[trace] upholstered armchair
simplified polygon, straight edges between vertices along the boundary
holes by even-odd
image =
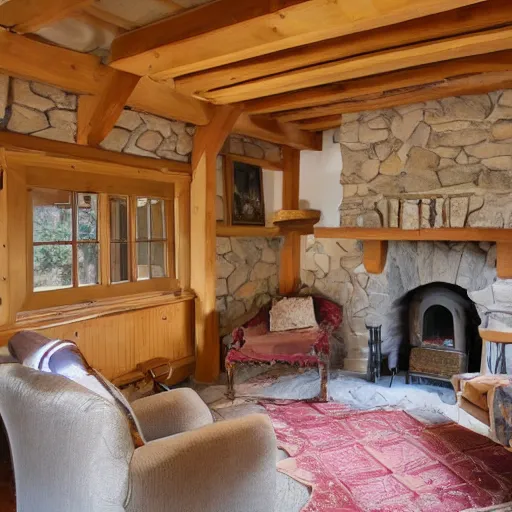
[[[74,344],[57,340],[39,350],[10,350],[17,362],[0,364],[0,412],[8,434],[15,473],[17,508],[19,512],[245,512],[270,512],[274,507],[276,443],[269,418],[263,415],[253,415],[234,420],[214,423],[209,409],[192,389],[178,389],[140,399],[129,405],[109,382],[99,379],[91,385],[89,377],[96,379],[97,375],[87,364]]]
[[[296,329],[279,332],[271,332],[270,315],[272,304],[264,305],[253,318],[240,327],[235,328],[232,333],[232,341],[228,347],[228,351],[225,361],[228,383],[227,397],[234,398],[234,380],[236,367],[240,365],[272,365],[276,363],[286,364],[299,367],[317,367],[320,375],[320,391],[318,399],[322,401],[328,401],[328,385],[330,346],[329,340],[332,332],[338,328],[342,321],[342,308],[337,304],[325,298],[318,296],[312,296],[316,326],[304,329]]]

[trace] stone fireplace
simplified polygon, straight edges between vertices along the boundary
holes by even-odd
[[[381,111],[364,112],[344,115],[339,135],[343,164],[341,176],[343,196],[340,208],[341,227],[382,228],[409,230],[448,228],[512,228],[512,91],[506,90],[483,95],[451,98]],[[477,331],[477,326],[495,330],[512,330],[512,280],[497,278],[496,263],[496,244],[490,242],[450,241],[389,241],[386,264],[380,274],[369,274],[363,264],[363,247],[359,240],[303,237],[302,278],[304,291],[327,295],[344,306],[344,321],[335,363],[353,372],[366,373],[368,358],[368,325],[382,325],[383,353],[388,356],[390,367],[398,363],[400,346],[422,347],[425,343],[466,354],[471,368],[478,351],[468,339],[468,326]],[[404,307],[410,313],[404,330]],[[402,303],[405,296],[410,304]]]

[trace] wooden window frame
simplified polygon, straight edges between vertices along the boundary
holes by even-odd
[[[27,214],[27,223],[30,222],[30,233],[31,239],[27,239],[28,245],[28,256],[27,269],[31,269],[29,280],[33,293],[45,293],[47,292],[35,290],[33,286],[34,269],[33,265],[34,251],[34,247],[59,245],[66,246],[71,246],[72,252],[72,265],[71,286],[47,291],[58,291],[63,289],[82,288],[89,286],[98,286],[101,282],[100,261],[98,258],[98,270],[100,283],[96,284],[89,284],[79,285],[79,278],[78,251],[78,244],[96,244],[100,251],[99,214],[96,223],[96,238],[88,240],[78,240],[78,209],[77,197],[82,191],[71,191],[60,189],[50,189],[53,190],[60,190],[67,192],[71,195],[71,231],[72,233],[71,240],[67,241],[35,242],[33,239],[33,203],[32,194],[33,188],[40,188],[35,186],[32,188],[27,188],[27,201],[28,205]],[[98,214],[99,212],[99,206],[100,194],[92,192],[88,192],[98,196]]]
[[[14,324],[18,313],[62,306],[72,306],[112,298],[155,292],[173,295],[190,289],[190,189],[191,175],[183,173],[172,173],[167,167],[164,171],[141,169],[104,162],[73,161],[71,165],[67,159],[39,153],[35,162],[34,153],[22,153],[18,151],[8,151],[0,149],[0,169],[4,186],[0,190],[0,212],[5,213],[5,222],[0,222],[0,264],[5,280],[0,282],[0,325]],[[33,188],[46,188],[98,194],[98,214],[99,264],[101,284],[37,292],[33,290],[33,260],[32,205],[28,191]],[[110,251],[109,226],[105,219],[109,217],[108,203],[103,199],[109,195],[121,195],[156,198],[166,200],[167,258],[167,276],[134,282],[110,283],[109,278]]]

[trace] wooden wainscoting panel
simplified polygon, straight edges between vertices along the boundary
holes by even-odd
[[[195,352],[193,332],[194,312],[194,303],[192,299],[186,301],[101,317],[49,328],[37,329],[42,335],[75,341],[90,364],[106,377],[110,379],[134,369],[138,363],[156,357],[166,357],[174,361],[193,356]]]

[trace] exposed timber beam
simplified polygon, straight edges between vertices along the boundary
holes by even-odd
[[[364,2],[337,2],[321,0],[227,0],[218,0],[212,3],[169,18],[118,37],[112,45],[112,65],[119,69],[141,75],[161,74],[162,79],[178,76],[266,54],[352,33],[360,32],[474,4],[481,0],[413,0],[368,0]]]
[[[156,159],[121,153],[69,143],[51,140],[22,134],[0,131],[0,147],[9,150],[19,151],[21,160],[26,164],[31,157],[35,155],[34,161],[37,166],[37,157],[46,156],[58,157],[64,161],[81,161],[102,164],[105,168],[109,165],[113,167],[126,166],[135,168],[141,177],[145,170],[157,171],[161,174],[166,175],[190,177],[191,171],[191,164],[163,159]]]
[[[337,115],[333,115],[322,117],[315,118],[306,120],[296,124],[296,126],[300,129],[311,131],[321,131],[339,127],[341,123],[341,115],[339,114]]]
[[[290,294],[298,291],[300,280],[300,242],[301,238],[298,232],[292,231],[285,234],[284,241],[280,256],[279,287],[280,294]],[[284,147],[283,150],[283,184],[282,199],[283,209],[288,210],[295,210],[299,208],[300,157],[300,150]]]
[[[486,31],[398,48],[319,65],[249,82],[201,94],[204,98],[217,104],[241,102],[256,98],[312,87],[329,83],[369,76],[401,69],[476,55],[480,55],[512,48],[512,26]]]
[[[78,109],[77,143],[94,146],[99,145],[111,131],[122,112],[128,99],[137,85],[140,77],[127,73],[118,71],[109,75],[106,79],[101,93],[97,95],[83,95],[79,97]]]
[[[69,92],[96,95],[102,94],[104,86],[115,75],[116,70],[102,64],[97,57],[46,44],[12,33],[0,29],[0,71],[16,77],[34,80],[53,85]],[[157,83],[144,76],[139,82],[127,101],[127,105],[150,113],[199,125],[207,125],[213,114],[213,107],[204,102],[179,94],[162,84]]]
[[[238,119],[233,128],[233,132],[245,135],[302,150],[322,150],[322,142],[321,135],[301,130],[292,124],[281,123],[275,120],[257,117],[251,117],[243,112]]]
[[[396,89],[386,90],[376,94],[360,96],[327,106],[314,108],[315,116],[328,116],[354,112],[376,110],[444,98],[452,96],[471,95],[482,94],[501,89],[512,88],[512,71],[477,74],[472,76],[462,76],[436,83],[426,84],[406,89]],[[310,113],[306,110],[306,117]],[[304,127],[302,123],[298,126]]]
[[[243,82],[321,63],[402,46],[445,37],[449,37],[512,23],[512,3],[508,0],[489,0],[487,2],[413,20],[387,27],[382,27],[360,34],[353,34],[324,41],[314,44],[259,57],[176,78],[175,83],[176,90],[185,94],[194,94]]]
[[[37,31],[40,27],[59,20],[67,16],[72,12],[88,5],[93,0],[6,0],[8,1],[0,4],[0,25],[10,28],[19,33],[28,33]]]
[[[191,243],[190,247],[192,272],[191,277],[191,287],[196,294],[195,334],[196,338],[196,379],[202,382],[211,382],[216,380],[220,371],[220,355],[218,323],[216,308],[216,224],[215,212],[216,182],[216,158],[240,113],[238,109],[227,106],[216,110],[214,117],[209,125],[198,128],[194,138],[194,146],[192,156],[191,211]]]
[[[261,114],[278,112],[275,117],[284,120],[306,119],[309,112],[306,108],[320,105],[324,105],[351,99],[355,97],[381,93],[386,90],[408,88],[436,82],[441,82],[451,77],[470,75],[477,73],[512,71],[512,51],[508,50],[487,55],[470,57],[428,65],[410,69],[410,68],[370,77],[366,77],[345,82],[289,93],[281,94],[244,103],[244,110],[254,114]],[[314,113],[311,109],[311,117],[316,117],[323,114]]]

